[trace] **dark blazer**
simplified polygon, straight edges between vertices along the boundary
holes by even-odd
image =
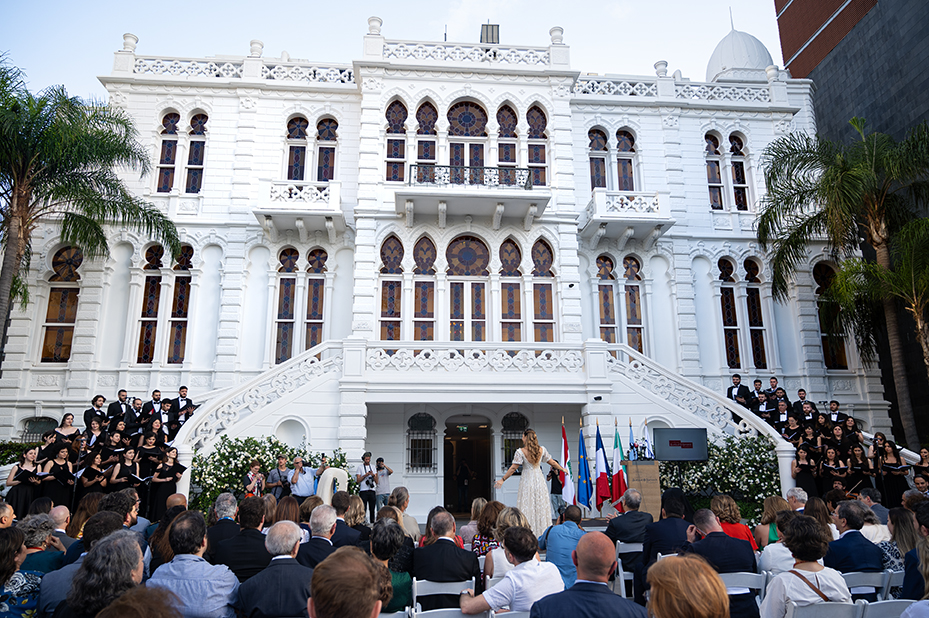
[[[648,614],[645,608],[612,592],[605,584],[579,582],[567,590],[547,596],[535,602],[530,611],[530,618],[563,618],[567,616],[574,618],[600,618],[607,616],[614,618],[647,618]]]
[[[337,519],[335,531],[331,538],[333,546],[337,548],[344,546],[355,546],[360,538],[360,532],[350,527],[341,519]]]
[[[240,527],[238,523],[230,519],[221,519],[212,526],[208,528],[207,535],[208,545],[203,557],[212,564],[216,564],[213,556],[220,543],[237,535],[240,531]]]
[[[753,549],[748,541],[731,537],[724,532],[711,532],[703,540],[685,544],[684,550],[704,557],[718,573],[757,572],[757,565]],[[759,617],[759,608],[755,600],[755,593],[749,594],[729,595],[730,601],[730,615],[745,618]]]
[[[308,568],[313,568],[327,557],[334,552],[336,548],[330,542],[330,540],[323,537],[313,537],[307,542],[300,545],[296,559],[298,563]]]
[[[84,411],[83,416],[84,425],[85,429],[89,429],[91,420],[96,416],[105,417],[107,413],[106,411],[102,409],[98,411],[92,407]]]
[[[808,399],[802,401],[798,399],[792,403],[793,410],[798,419],[805,419],[805,416],[803,412],[803,403],[811,403],[814,417],[815,421],[815,416],[818,412],[816,404]]]
[[[843,573],[856,572],[871,572],[883,570],[883,552],[878,546],[867,539],[858,530],[853,530],[836,540],[829,543],[829,548],[823,559],[825,566]],[[862,598],[869,601],[876,600],[876,595],[853,595],[857,598]]]
[[[66,550],[74,543],[76,542],[76,539],[69,537],[65,532],[60,532],[56,530],[52,533],[61,541]]]
[[[920,561],[918,556],[917,549],[914,548],[905,554],[904,559],[904,580],[900,599],[920,600],[923,595],[925,583],[920,570]]]
[[[875,503],[870,508],[875,514],[878,518],[882,525],[886,525],[888,520],[889,513],[889,509],[878,503]]]
[[[644,543],[646,526],[654,522],[651,514],[639,511],[629,511],[610,520],[605,533],[613,542],[634,543]],[[624,571],[632,571],[637,563],[642,561],[642,552],[634,552],[621,555],[622,567]]]
[[[224,564],[236,575],[240,582],[244,582],[261,572],[271,562],[271,556],[265,546],[265,536],[258,529],[242,529],[237,535],[219,543],[213,555],[215,564]]]
[[[245,618],[307,618],[307,602],[311,594],[311,578],[314,570],[301,565],[293,558],[288,557],[272,560],[266,568],[243,583],[239,589],[239,605]]]
[[[433,544],[413,550],[413,578],[438,582],[456,582],[476,578],[475,596],[483,592],[483,580],[478,559],[475,553],[457,547],[455,543],[448,540],[438,539]],[[425,610],[460,607],[459,595],[432,595],[416,599]]]
[[[646,568],[656,560],[658,553],[665,555],[678,553],[686,542],[686,531],[690,524],[682,518],[669,517],[646,526],[643,553],[643,560]]]
[[[130,402],[127,398],[127,401],[121,404],[118,400],[110,403],[107,408],[107,420],[111,421],[114,419],[120,420],[132,407]],[[121,407],[125,405],[125,410]],[[114,429],[115,425],[113,425]]]
[[[751,391],[746,385],[740,384],[738,387],[731,385],[727,388],[726,397],[734,401],[739,405],[749,408],[752,406],[753,398]],[[735,397],[741,397],[745,399],[745,403],[735,401]]]

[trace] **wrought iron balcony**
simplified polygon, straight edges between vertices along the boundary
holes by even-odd
[[[468,185],[480,187],[499,187],[518,188],[528,190],[533,189],[532,170],[526,168],[498,167],[447,166],[441,165],[411,165],[410,185],[442,186],[447,185]]]

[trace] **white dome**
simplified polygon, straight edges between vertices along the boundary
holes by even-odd
[[[766,47],[756,38],[750,34],[733,29],[729,34],[724,37],[716,47],[707,65],[706,82],[712,82],[723,72],[735,69],[763,70],[774,64],[772,57]]]

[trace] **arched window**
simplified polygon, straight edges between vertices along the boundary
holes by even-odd
[[[174,278],[173,297],[167,363],[172,364],[180,364],[184,362],[186,350],[186,343],[192,278],[190,272],[194,255],[194,249],[188,245],[184,245],[173,269],[177,273]]]
[[[724,344],[727,366],[731,369],[741,368],[739,341],[739,328],[736,303],[733,274],[735,269],[733,263],[725,258],[718,260],[718,267],[720,271],[719,280],[724,284],[720,286],[721,294],[721,309],[724,339]]]
[[[436,444],[436,420],[428,413],[422,412],[412,416],[407,423],[407,473],[434,473],[437,469]]]
[[[737,210],[744,211],[748,210],[748,185],[746,172],[745,157],[743,142],[739,136],[733,134],[729,136],[730,146],[730,151],[732,171],[733,193],[734,203]]]
[[[623,191],[635,191],[634,172],[635,140],[633,135],[628,130],[619,130],[616,135],[617,139],[617,186],[618,190]]]
[[[516,242],[511,239],[507,239],[500,245],[499,256],[501,263],[500,277],[501,293],[501,313],[502,341],[522,341],[521,327],[522,323],[521,302],[521,273],[519,269],[521,260],[521,252]]]
[[[516,173],[514,169],[518,163],[518,149],[516,128],[518,123],[518,117],[512,108],[508,105],[504,105],[499,108],[496,116],[498,125],[498,166],[500,170],[500,183],[506,185],[514,185],[516,181]]]
[[[146,250],[145,255],[146,264],[142,269],[153,273],[146,275],[143,290],[143,297],[137,358],[138,363],[152,363],[154,359],[157,329],[157,323],[162,283],[162,278],[160,271],[163,265],[164,249],[159,245],[153,245]]]
[[[280,252],[278,272],[282,274],[279,279],[279,289],[277,311],[275,323],[276,327],[275,363],[282,363],[291,358],[294,350],[294,334],[296,310],[295,306],[297,282],[296,274],[298,270],[297,263],[300,254],[295,248],[286,248]]]
[[[381,340],[394,341],[401,339],[402,313],[402,262],[404,251],[401,241],[395,236],[391,235],[382,243],[380,255],[383,266],[380,270],[382,275],[389,275],[381,277],[381,298],[380,331]]]
[[[841,333],[837,333],[830,330],[829,324],[834,321],[835,314],[840,310],[836,304],[827,302],[820,299],[817,304],[819,317],[823,355],[826,369],[835,370],[848,370],[848,363],[844,341]],[[831,286],[836,275],[835,269],[827,263],[819,262],[814,266],[813,277],[816,284],[815,294],[819,297]]]
[[[502,431],[502,452],[501,469],[506,470],[510,465],[515,455],[516,450],[522,446],[522,438],[525,431],[529,426],[529,421],[523,414],[514,411],[506,414],[501,421]],[[517,474],[521,473],[517,470]]]
[[[489,250],[484,242],[473,236],[458,236],[448,246],[446,252],[449,280],[449,295],[450,341],[485,341],[487,337],[486,281],[484,280],[489,274],[488,269],[490,258]],[[482,280],[474,280],[478,276]]]
[[[721,164],[719,149],[719,139],[713,134],[707,133],[705,136],[705,147],[706,169],[710,203],[711,209],[720,211],[723,207],[723,194]]]
[[[602,254],[596,259],[598,286],[598,306],[600,333],[601,339],[609,343],[617,343],[617,328],[624,328],[626,335],[626,344],[644,354],[644,313],[642,305],[641,282],[641,266],[639,260],[632,256],[626,256],[623,261],[622,288],[618,284],[613,258]],[[623,302],[618,302],[621,296]]]
[[[414,246],[414,260],[416,265],[414,271],[414,300],[413,323],[413,340],[430,341],[435,340],[435,270],[434,266],[437,255],[436,247],[428,237],[421,237]]]
[[[753,259],[746,259],[744,265],[746,286],[746,302],[749,332],[754,369],[767,369],[767,356],[765,348],[765,332],[759,276],[760,268],[759,264]]]
[[[399,138],[387,138],[386,168],[386,181],[402,182],[405,178],[405,156],[406,144],[405,135],[406,131],[405,124],[408,114],[406,106],[400,101],[396,100],[387,107],[386,114],[388,135],[399,135]]]
[[[197,114],[192,117],[190,122],[188,150],[188,160],[187,164],[185,192],[189,194],[198,194],[202,186],[205,160],[206,134],[206,126],[208,119],[207,114]]]
[[[553,295],[553,283],[549,280],[555,276],[552,270],[554,259],[553,251],[546,241],[540,239],[535,242],[532,248],[531,256],[533,263],[533,269],[532,274],[535,279],[533,286],[533,326],[534,342],[553,342],[555,338],[555,309]]]
[[[326,263],[329,255],[322,249],[313,249],[307,256],[308,263],[307,272],[307,303],[305,329],[305,349],[309,349],[321,343],[323,339],[324,315],[324,302],[326,282]]]
[[[287,180],[303,181],[305,176],[307,145],[307,137],[308,121],[303,116],[298,116],[291,119],[287,124],[287,137],[289,148],[287,171]]]
[[[49,297],[43,330],[43,343],[41,353],[41,363],[67,362],[70,357],[80,289],[76,283],[81,279],[77,270],[84,260],[81,248],[69,246],[58,250],[53,257],[52,266],[54,273],[48,280],[54,284],[49,291]]]
[[[547,140],[546,129],[547,121],[544,111],[538,106],[531,106],[527,113],[527,120],[529,127],[528,136],[528,164],[534,186],[546,186],[546,160]]]
[[[435,182],[434,167],[436,163],[436,131],[435,126],[438,119],[438,113],[433,104],[427,101],[421,104],[416,113],[416,118],[418,126],[417,133],[418,137],[417,142],[417,173],[416,178],[417,182]]]
[[[469,101],[462,101],[451,106],[447,114],[449,125],[449,150],[450,182],[454,184],[484,184],[485,148],[487,113],[479,104]]]
[[[157,172],[157,185],[156,189],[158,193],[170,193],[174,186],[174,181],[178,142],[177,136],[180,117],[178,113],[171,112],[164,115],[162,120],[161,141],[161,148]]]
[[[644,352],[643,320],[641,286],[640,263],[635,257],[629,256],[623,259],[624,277],[625,317],[627,345],[640,352]]]
[[[606,188],[607,184],[606,159],[608,150],[606,134],[602,131],[598,129],[592,129],[588,131],[589,145],[589,159],[590,167],[591,189],[602,188]]]
[[[616,343],[617,314],[615,301],[614,264],[612,259],[605,255],[601,255],[596,260],[598,284],[598,305],[600,338],[604,341],[610,343]]]
[[[327,182],[334,179],[334,173],[336,162],[336,149],[338,124],[336,120],[330,118],[326,118],[319,121],[317,125],[317,181],[323,182]]]

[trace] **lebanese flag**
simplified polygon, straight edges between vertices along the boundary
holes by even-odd
[[[603,502],[610,502],[611,498],[611,489],[610,484],[611,478],[611,474],[604,446],[602,440],[599,428],[599,424],[597,424],[596,445],[596,501],[597,509],[601,511]]]
[[[617,426],[615,430],[614,438],[613,457],[612,498],[613,506],[623,513],[623,506],[619,501],[628,488],[628,483],[625,469],[622,463],[624,459],[624,455],[620,437]]]
[[[574,484],[571,475],[571,463],[566,431],[563,422],[562,427],[562,466],[567,472],[559,472],[559,479],[562,485],[562,498],[567,504],[576,505],[576,496]]]

